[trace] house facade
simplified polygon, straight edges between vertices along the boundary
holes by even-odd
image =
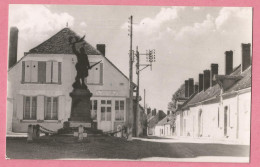
[[[51,130],[55,131],[63,127],[63,122],[66,122],[70,118],[72,98],[69,96],[73,89],[72,85],[74,81],[77,72],[75,68],[77,61],[76,55],[72,51],[69,41],[69,37],[80,37],[69,28],[64,28],[53,36],[28,52],[17,62],[13,66],[9,68],[8,75],[7,115],[7,131],[20,132],[26,132],[29,124],[39,124]],[[119,126],[125,125],[128,110],[129,100],[129,80],[116,66],[105,57],[105,45],[101,44],[94,48],[84,40],[83,42],[77,45],[77,49],[83,45],[89,59],[90,65],[101,62],[89,70],[89,75],[85,81],[92,95],[91,100],[91,117],[96,124],[96,128],[105,131],[117,130]]]
[[[173,136],[175,131],[175,127],[174,123],[175,117],[173,114],[168,114],[167,116],[160,121],[155,125],[154,135],[157,136]]]
[[[233,51],[226,51],[226,71],[225,75],[218,75],[217,71],[214,67],[215,65],[211,66],[210,75],[207,75],[208,71],[204,71],[203,81],[198,83],[204,85],[203,87],[198,93],[195,92],[179,110],[176,119],[176,135],[178,136],[198,138],[207,138],[213,140],[227,140],[234,141],[241,144],[250,144],[250,126],[251,104],[251,44],[242,44],[242,64],[233,69]],[[208,88],[204,86],[209,84]]]
[[[152,109],[152,112],[148,114],[147,125],[147,135],[157,135],[159,134],[158,129],[160,127],[156,127],[156,126],[158,123],[159,122],[166,117],[166,114],[161,110],[158,111],[158,114],[155,108],[153,111]]]

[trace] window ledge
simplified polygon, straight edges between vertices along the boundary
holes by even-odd
[[[37,123],[37,120],[20,120],[20,122],[25,123]]]
[[[116,120],[113,122],[126,122],[123,120]]]
[[[61,123],[61,120],[43,120],[43,122],[52,123]]]
[[[87,85],[98,85],[103,86],[105,84],[101,83],[87,83]]]
[[[21,84],[30,84],[43,85],[62,85],[62,83],[46,83],[32,82],[21,82]]]
[[[20,120],[20,122],[25,123],[61,123],[61,120]]]

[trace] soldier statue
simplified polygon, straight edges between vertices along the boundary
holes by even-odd
[[[85,50],[84,47],[86,44],[84,41],[83,46],[80,47],[79,51],[77,50],[76,45],[78,43],[83,42],[83,41],[85,37],[84,35],[83,37],[79,39],[80,38],[74,37],[74,42],[72,37],[69,38],[69,42],[72,46],[73,53],[75,54],[77,58],[77,62],[75,66],[76,68],[77,74],[75,80],[75,81],[72,86],[73,86],[74,89],[77,88],[81,89],[79,88],[87,89],[87,87],[85,83],[85,78],[88,77],[88,70],[91,69],[90,63],[89,62],[88,55],[87,55]]]

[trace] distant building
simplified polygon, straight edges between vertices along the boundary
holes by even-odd
[[[27,132],[27,126],[30,124],[39,124],[51,130],[55,131],[63,126],[63,122],[67,121],[70,117],[72,100],[69,93],[73,90],[72,85],[75,80],[76,72],[75,66],[77,59],[72,50],[69,41],[69,37],[80,37],[69,28],[64,28],[56,34],[28,52],[18,61],[16,60],[8,62],[14,63],[10,67],[8,73],[7,115],[7,130],[15,132]],[[105,131],[115,130],[121,127],[125,124],[129,105],[129,80],[112,62],[108,60],[105,54],[105,45],[101,44],[95,48],[85,41],[84,48],[89,58],[90,64],[102,61],[101,63],[89,70],[89,75],[87,79],[87,86],[93,94],[91,98],[91,116],[95,123],[96,128]],[[16,59],[17,56],[12,56],[8,59]],[[18,45],[12,45],[14,48]]]
[[[178,111],[176,119],[176,124],[177,136],[214,139],[219,140],[231,140],[243,144],[250,144],[250,126],[251,104],[251,78],[252,80],[251,71],[251,44],[242,44],[242,64],[235,68],[233,68],[233,51],[225,51],[226,57],[225,75],[218,75],[218,67],[215,63],[211,65],[211,70],[205,70],[203,75],[199,74],[199,86],[200,88],[198,93],[194,93],[183,105]]]
[[[173,136],[175,129],[175,115],[173,114],[169,114],[160,121],[155,125],[155,130],[154,135],[157,136]]]
[[[149,115],[149,119],[147,120],[148,124],[147,127],[147,134],[150,135],[155,135],[155,128],[158,122],[162,120],[166,115],[162,110],[159,110],[157,114],[157,112],[155,108]]]

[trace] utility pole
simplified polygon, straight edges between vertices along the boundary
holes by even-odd
[[[132,28],[133,20],[133,16],[130,16],[129,20],[130,22],[130,28],[129,32],[130,40],[130,44],[129,61],[129,110],[127,123],[128,123],[127,127],[128,139],[126,139],[132,141],[133,125],[133,120],[134,122],[133,115],[133,83],[133,56],[132,51],[133,53],[132,46],[132,42],[133,32]]]
[[[140,54],[138,50],[138,45],[136,48],[136,61],[137,59],[136,65],[137,83],[136,95],[136,99],[135,112],[134,116],[135,134],[137,138],[138,136],[138,122],[140,113],[139,112],[139,96],[140,78],[140,72],[146,68],[150,66],[152,71],[152,63],[155,62],[155,50],[150,50],[148,51],[144,54]],[[149,64],[140,64],[140,55],[145,55],[146,57],[147,62],[149,62]],[[143,67],[141,70],[140,67],[143,66]],[[145,105],[144,103],[144,107],[145,109]]]
[[[144,89],[144,111],[146,111],[146,106],[145,99],[146,93],[146,89]]]
[[[136,99],[135,114],[134,113],[135,119],[134,123],[135,127],[135,136],[138,137],[138,126],[139,120],[138,122],[139,118],[139,99],[140,101],[139,96],[139,85],[140,87],[139,80],[140,79],[139,72],[140,72],[139,69],[139,63],[140,61],[139,56],[138,45],[136,48],[136,61],[137,59],[136,66],[137,82],[136,95]]]

